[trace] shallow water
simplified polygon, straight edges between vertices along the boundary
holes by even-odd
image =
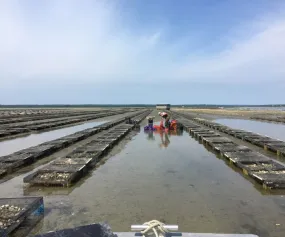
[[[283,124],[278,124],[266,122],[238,119],[218,119],[214,121],[230,127],[238,129],[243,129],[249,131],[250,131],[264,135],[266,135],[273,138],[283,140],[285,141],[285,125]]]
[[[2,156],[7,155],[12,153],[29,147],[38,145],[42,143],[56,139],[76,132],[81,131],[85,129],[94,127],[106,122],[109,122],[104,120],[104,121],[89,122],[71,127],[68,127],[41,133],[31,134],[27,136],[23,137],[16,138],[11,140],[3,141],[0,142],[0,156]]]
[[[185,132],[181,136],[171,135],[167,138],[165,134],[153,133],[145,133],[141,131],[123,147],[122,143],[114,149],[121,149],[90,174],[73,187],[68,189],[54,188],[23,188],[22,179],[26,174],[14,178],[0,185],[0,197],[28,195],[44,195],[46,214],[45,219],[36,227],[36,232],[41,233],[49,231],[103,221],[108,221],[114,231],[129,231],[131,224],[139,224],[156,218],[168,224],[179,224],[179,231],[191,232],[255,233],[263,237],[283,237],[285,232],[285,197],[281,195],[270,196],[263,193],[252,183],[240,174],[229,167],[223,160],[218,158]]]

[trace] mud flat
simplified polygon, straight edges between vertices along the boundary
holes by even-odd
[[[50,130],[61,127],[73,125],[78,123],[96,119],[100,118],[114,115],[119,114],[124,114],[124,113],[136,111],[137,110],[133,110],[129,109],[127,110],[124,109],[120,110],[116,110],[112,111],[112,110],[101,112],[100,112],[93,114],[89,114],[82,116],[76,117],[78,118],[69,117],[61,119],[40,120],[36,121],[24,122],[19,123],[7,124],[0,125],[0,138],[1,140],[6,139],[25,134],[27,134],[44,130]]]
[[[185,118],[199,122],[199,123],[212,128],[218,130],[234,137],[250,143],[257,146],[264,148],[264,150],[272,151],[279,156],[283,156],[284,154],[285,143],[284,140],[284,124],[274,124],[263,122],[246,120],[244,119],[225,119],[219,118],[213,121],[214,118],[206,119],[204,115],[197,115],[193,113],[179,112],[179,114]],[[254,130],[252,131],[247,131],[247,129]],[[222,122],[221,123],[215,122],[216,121]],[[269,135],[263,135],[267,133]],[[273,137],[269,136],[272,135]]]
[[[250,119],[257,120],[265,121],[269,122],[284,123],[285,123],[285,115],[254,115],[256,116],[251,116]]]
[[[27,136],[16,137],[16,138],[3,141],[0,142],[0,156],[7,155],[29,147],[38,145],[42,143],[50,141],[65,136],[69,135],[73,133],[81,131],[85,129],[94,127],[103,123],[120,118],[125,117],[133,113],[134,112],[127,112],[129,113],[120,114],[101,118],[76,125],[68,127],[58,128],[54,130],[48,131],[43,131],[39,133],[28,134]]]
[[[67,112],[67,110],[59,109],[20,109],[2,108],[0,110],[0,118],[12,118],[24,116],[31,116],[57,114],[62,114]]]
[[[68,228],[103,221],[108,221],[114,231],[129,231],[131,223],[142,223],[147,220],[158,219],[166,223],[174,223],[179,225],[179,229],[184,232],[247,233],[256,234],[263,237],[283,237],[285,232],[284,219],[285,213],[284,204],[284,197],[281,190],[264,189],[248,175],[244,175],[241,169],[232,164],[217,151],[209,145],[202,145],[202,140],[196,140],[194,136],[184,131],[175,133],[147,132],[142,131],[146,121],[141,124],[141,130],[134,135],[134,130],[100,158],[95,168],[90,168],[86,175],[69,187],[40,186],[23,184],[23,179],[41,169],[50,166],[45,164],[0,184],[0,197],[40,195],[44,197],[45,205],[45,217],[33,230],[30,235],[44,233],[57,229]],[[88,158],[70,158],[66,156],[74,151],[67,148],[52,155],[51,163],[55,161],[59,165],[67,165],[65,163],[90,164]],[[117,131],[112,134],[105,138],[101,132],[83,141],[82,146],[100,137],[108,143]],[[196,126],[204,127],[213,133],[220,134],[220,132],[198,124]],[[80,152],[80,147],[76,143],[71,147]],[[232,150],[235,145],[227,145],[225,149]],[[240,152],[249,153],[239,146]],[[96,145],[96,149],[104,149],[104,145],[100,147]],[[220,144],[216,142],[215,146],[219,149]],[[157,115],[157,111],[153,111],[153,115]]]
[[[79,180],[86,175],[89,169],[95,164],[100,161],[100,159],[103,155],[123,138],[136,125],[132,124],[120,124],[98,136],[86,144],[76,149],[71,153],[52,162],[48,165],[40,169],[24,178],[24,182],[32,185],[53,186],[59,186],[66,187],[70,186]],[[139,115],[132,119],[140,122],[149,114],[149,110]]]
[[[50,114],[24,115],[13,116],[9,117],[5,116],[0,116],[0,125],[3,126],[16,126],[12,123],[16,123],[20,125],[23,124],[35,121],[41,122],[38,120],[44,121],[55,120],[59,119],[58,120],[66,118],[76,118],[81,116],[90,115],[94,115],[102,113],[115,112],[122,112],[127,110],[131,111],[135,111],[137,109],[128,108],[130,109],[100,109],[93,111],[94,110],[88,111],[76,111],[68,110],[64,112],[58,112]]]
[[[162,220],[167,223],[176,223],[182,231],[197,232],[242,233],[253,233],[263,236],[282,237],[285,229],[279,222],[284,221],[284,213],[282,206],[284,200],[280,195],[271,196],[266,192],[270,190],[259,189],[259,185],[255,186],[243,177],[238,172],[228,168],[223,161],[217,159],[215,154],[208,151],[184,131],[182,134],[165,134],[157,132],[146,132],[142,131],[123,146],[115,146],[111,152],[119,149],[118,153],[111,154],[105,162],[68,189],[64,188],[41,187],[39,191],[35,188],[33,192],[26,192],[26,194],[44,194],[47,208],[52,211],[45,218],[42,225],[37,229],[36,233],[43,233],[55,228],[59,229],[106,220],[115,231],[128,231],[130,223],[139,223],[153,218]]]
[[[1,125],[6,124],[18,123],[23,122],[42,120],[49,119],[63,118],[68,117],[85,115],[89,114],[89,115],[98,113],[99,111],[89,111],[91,112],[85,111],[80,112],[76,111],[72,112],[65,111],[59,111],[51,113],[29,114],[23,114],[19,115],[7,116],[0,115],[0,123]],[[101,111],[102,113],[103,111],[103,110]],[[1,115],[1,111],[0,113]]]
[[[285,142],[281,140],[272,138],[267,136],[252,132],[244,130],[231,128],[226,126],[219,123],[218,123],[204,119],[196,118],[192,119],[199,123],[214,129],[223,132],[240,139],[248,142],[257,146],[264,148],[265,150],[269,150],[275,153],[279,156],[285,156]]]
[[[191,113],[196,116],[201,117],[205,116],[205,118],[214,119],[224,117],[242,118],[251,119],[255,119],[260,120],[260,118],[268,118],[272,118],[272,121],[277,122],[278,122],[278,119],[283,118],[281,119],[285,118],[285,111],[279,110],[278,109],[274,110],[264,110],[261,108],[260,110],[256,110],[232,109],[208,109],[180,108],[175,108],[174,110],[178,112],[187,113]],[[270,119],[269,120],[266,121],[270,121]],[[281,122],[284,120],[280,121]]]
[[[249,176],[261,184],[266,188],[285,189],[285,164],[273,160],[257,152],[256,152],[245,146],[241,146],[230,139],[221,135],[216,131],[221,131],[230,134],[238,135],[242,138],[246,138],[255,144],[263,146],[269,142],[274,145],[273,139],[265,138],[262,139],[262,136],[255,134],[243,132],[239,130],[235,134],[235,130],[220,124],[208,120],[197,118],[190,119],[186,116],[173,111],[173,116],[181,117],[180,121],[185,128],[191,134],[199,139],[201,139],[204,144],[228,159],[230,163],[234,164],[238,168],[242,169],[243,173]],[[278,143],[280,147],[284,143],[285,147],[285,141],[282,144]]]
[[[25,118],[29,118],[33,117],[35,118],[39,116],[39,117],[58,116],[58,115],[62,116],[67,115],[73,115],[86,113],[102,111],[106,110],[106,111],[111,109],[109,108],[97,108],[99,107],[93,108],[89,108],[85,107],[81,108],[65,107],[67,108],[16,108],[0,108],[0,117],[1,119],[10,118],[8,119],[16,118],[14,119],[20,118],[18,119]],[[122,109],[120,108],[110,108],[113,109]]]
[[[8,139],[0,142],[0,156],[7,155],[14,152],[33,146],[65,136],[89,128],[91,128],[102,123],[120,118],[125,117],[134,112],[127,112],[129,113],[120,114],[104,117],[94,120],[86,121],[72,126],[66,127],[55,128],[54,130],[43,131],[36,133],[28,134],[25,136],[21,136]]]
[[[58,139],[46,142],[33,147],[30,147],[5,156],[0,157],[0,173],[1,177],[13,173],[24,166],[28,166],[35,162],[56,152],[79,141],[87,138],[95,134],[125,121],[125,117],[124,117],[108,122],[104,124],[96,126],[92,128],[86,129],[82,131],[62,137]],[[143,113],[146,111],[140,111],[138,112],[134,112],[128,115],[133,117]]]

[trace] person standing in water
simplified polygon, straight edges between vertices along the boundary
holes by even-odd
[[[147,119],[149,128],[153,128],[154,118],[154,116],[149,116],[145,119]]]
[[[155,117],[153,116],[149,116],[146,118],[148,122],[148,126],[147,124],[149,130],[153,130],[153,126],[154,120]]]
[[[163,122],[164,128],[170,129],[168,128],[170,128],[170,116],[165,112],[159,112],[159,115],[163,118]]]

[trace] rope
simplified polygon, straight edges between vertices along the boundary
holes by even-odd
[[[141,231],[141,235],[142,233],[143,237],[147,237],[145,235],[150,233],[151,231],[154,232],[156,237],[160,237],[162,233],[163,235],[163,236],[168,232],[170,232],[165,228],[164,227],[164,223],[160,222],[156,220],[152,220],[152,221],[147,222],[142,225],[146,225],[148,226],[145,230]],[[159,232],[161,233],[158,233]]]

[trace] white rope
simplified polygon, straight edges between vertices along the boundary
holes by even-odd
[[[167,232],[170,232],[165,228],[164,227],[164,223],[161,222],[156,220],[152,220],[152,221],[147,222],[142,225],[146,225],[148,226],[145,230],[141,231],[141,235],[142,233],[143,237],[147,237],[145,235],[150,233],[151,231],[154,232],[156,237],[164,236]]]

